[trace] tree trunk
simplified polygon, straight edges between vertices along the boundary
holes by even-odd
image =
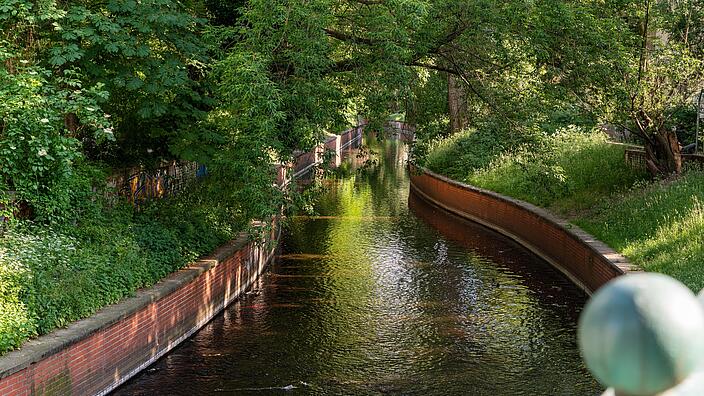
[[[646,142],[645,148],[646,152],[646,165],[648,169],[653,176],[667,177],[680,174],[682,170],[682,160],[681,149],[675,132],[669,131],[658,133],[653,136],[652,140]]]
[[[461,80],[456,76],[452,74],[448,74],[448,103],[450,123],[450,132],[453,133],[460,131],[466,128],[469,122],[468,118],[467,99],[466,91]]]

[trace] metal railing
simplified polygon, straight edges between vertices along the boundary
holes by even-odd
[[[184,190],[189,183],[207,174],[206,166],[191,162],[180,162],[174,161],[166,165],[151,170],[140,168],[129,168],[114,173],[107,179],[107,186],[112,189],[117,196],[126,197],[128,201],[136,205],[151,199],[157,199],[172,196]]]

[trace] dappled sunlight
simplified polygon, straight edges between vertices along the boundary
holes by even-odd
[[[636,188],[594,208],[594,214],[588,218],[578,220],[578,224],[601,240],[621,251],[635,264],[648,271],[661,272],[675,277],[696,292],[704,288],[704,274],[701,270],[701,264],[704,260],[704,222],[701,198],[704,193],[704,180],[701,173],[694,171],[685,174],[679,179],[648,184],[643,188]]]
[[[697,196],[693,196],[693,205],[688,212],[681,213],[675,218],[667,218],[652,236],[639,241],[632,242],[624,248],[624,252],[627,256],[632,257],[636,262],[645,263],[646,270],[666,273],[680,280],[697,293],[704,282],[704,272],[700,271],[702,262],[704,262],[704,207]],[[693,271],[692,265],[696,266]]]

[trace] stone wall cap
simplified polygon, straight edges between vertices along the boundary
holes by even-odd
[[[643,271],[639,267],[629,262],[627,258],[579,227],[545,209],[521,200],[503,195],[493,191],[466,184],[428,170],[428,169],[411,164],[411,172],[420,172],[459,188],[481,194],[510,204],[531,213],[536,216],[552,224],[574,239],[582,243],[594,252],[602,256],[607,260],[623,274]]]
[[[139,311],[150,304],[163,298],[189,283],[205,272],[213,268],[235,252],[245,247],[249,241],[249,236],[245,233],[241,233],[238,237],[221,246],[210,255],[192,263],[187,267],[173,273],[151,287],[138,290],[133,297],[129,297],[115,304],[104,307],[89,317],[72,323],[65,328],[61,328],[24,343],[21,348],[10,352],[0,358],[0,379],[5,378],[64,349],[85,339],[99,331],[105,329]]]

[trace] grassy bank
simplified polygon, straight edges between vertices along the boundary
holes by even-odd
[[[106,207],[93,202],[75,210],[81,213],[73,223],[51,225],[22,222],[11,225],[0,238],[0,348],[0,354],[19,347],[24,341],[93,314],[98,309],[132,294],[139,288],[151,285],[196,258],[206,254],[238,233],[245,225],[236,213],[199,194],[197,185],[190,192],[161,201],[137,211],[125,203]]]
[[[680,179],[665,181],[650,181],[643,172],[625,166],[622,147],[606,143],[606,137],[599,133],[570,130],[551,136],[544,136],[516,144],[497,141],[478,145],[489,138],[470,131],[433,143],[426,164],[429,169],[467,183],[521,199],[549,209],[565,217],[622,253],[634,263],[646,270],[665,273],[678,279],[696,292],[704,287],[704,172],[689,170]],[[481,150],[491,145],[492,150]]]
[[[604,135],[598,131],[586,132],[573,129],[562,131],[554,135],[529,137],[520,142],[506,142],[490,134],[468,131],[435,143],[428,156],[426,166],[432,170],[458,180],[530,202],[540,206],[549,207],[564,215],[568,215],[572,212],[589,208],[614,192],[630,188],[636,182],[645,178],[645,174],[626,167],[623,161],[623,147],[608,144]]]
[[[699,292],[704,286],[704,171],[689,171],[676,181],[662,181],[641,185],[622,194],[616,195],[596,206],[589,215],[581,216],[574,219],[575,223],[623,254],[646,270],[668,274],[683,282],[695,292]]]

